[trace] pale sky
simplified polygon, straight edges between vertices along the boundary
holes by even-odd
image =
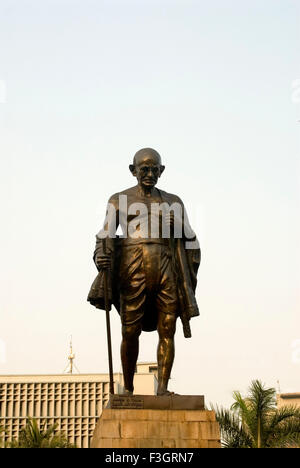
[[[184,339],[180,321],[176,337],[176,355],[170,388],[180,394],[204,394],[207,402],[230,405],[232,390],[246,391],[252,379],[259,378],[269,386],[276,386],[279,379],[282,392],[300,391],[300,220],[300,173],[299,156],[300,84],[299,42],[300,4],[298,0],[118,0],[0,0],[0,111],[1,195],[1,275],[0,374],[61,373],[66,365],[69,338],[72,333],[77,366],[82,373],[107,371],[105,315],[88,304],[86,298],[96,272],[92,259],[95,237],[102,224],[109,195],[136,184],[128,169],[134,152],[149,145],[161,153],[166,168],[158,187],[182,197],[202,248],[202,258],[197,295],[201,316],[191,321],[193,339]],[[153,333],[141,336],[140,361],[156,361],[157,334]],[[114,369],[119,372],[120,320],[115,309],[112,313]]]

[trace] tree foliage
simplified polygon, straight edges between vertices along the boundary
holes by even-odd
[[[248,395],[244,397],[237,391],[233,393],[234,402],[229,410],[217,407],[215,409],[217,419],[220,425],[222,442],[223,447],[228,448],[275,448],[300,447],[300,408],[292,406],[285,406],[278,409],[276,406],[276,390],[273,388],[267,388],[258,380],[253,380],[248,391]]]
[[[36,419],[32,418],[28,418],[26,425],[20,432],[19,439],[8,444],[8,447],[13,448],[75,448],[75,446],[69,443],[64,435],[60,433],[57,433],[57,425],[53,425],[48,428],[46,426],[46,422],[41,422],[40,427]]]

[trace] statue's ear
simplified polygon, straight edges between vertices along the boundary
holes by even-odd
[[[129,169],[131,173],[135,176],[136,176],[136,173],[135,166],[131,164],[130,166],[129,164]]]
[[[161,165],[160,168],[160,175],[164,172],[165,168],[165,166]]]

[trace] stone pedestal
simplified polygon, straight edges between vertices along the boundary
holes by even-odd
[[[115,395],[109,403],[110,409],[104,409],[94,431],[91,448],[220,448],[220,430],[213,411],[208,411],[203,409],[204,398],[195,396],[149,397],[138,396],[126,397]],[[160,404],[167,409],[159,409]],[[131,407],[135,404],[135,408]]]

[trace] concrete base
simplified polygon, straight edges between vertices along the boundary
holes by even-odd
[[[171,409],[167,410],[151,409],[105,409],[102,414],[96,426],[91,444],[91,448],[220,448],[220,430],[213,411],[199,410],[177,410]]]

